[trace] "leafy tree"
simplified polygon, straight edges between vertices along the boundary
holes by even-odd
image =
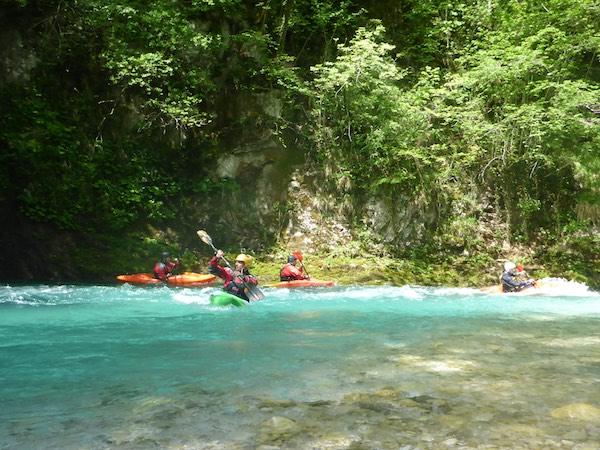
[[[509,222],[525,230],[543,226],[561,226],[573,212],[578,193],[597,189],[593,175],[597,168],[591,154],[598,143],[598,120],[590,115],[584,107],[598,100],[598,86],[577,78],[577,69],[566,62],[578,51],[561,30],[545,27],[519,44],[512,44],[500,38],[493,39],[488,47],[464,58],[462,72],[449,76],[436,102],[435,114],[437,122],[442,126],[438,138],[445,141],[449,135],[455,137],[452,147],[457,154],[470,150],[466,163],[472,178],[477,177],[498,195],[508,214]]]
[[[419,98],[402,91],[399,85],[405,73],[396,66],[389,54],[394,47],[382,41],[385,30],[381,24],[375,22],[371,28],[359,28],[355,37],[347,44],[338,44],[338,56],[335,61],[315,66],[315,99],[316,145],[320,155],[340,165],[343,172],[356,182],[356,187],[364,186],[370,189],[385,185],[400,185],[408,191],[421,185],[429,172],[430,156],[419,144],[427,135],[427,123],[425,115],[421,113]]]

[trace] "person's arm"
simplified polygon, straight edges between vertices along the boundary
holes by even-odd
[[[301,271],[302,279],[307,280],[311,279],[310,278],[310,277],[306,271],[306,270],[303,264],[302,264],[300,269]]]
[[[302,270],[294,266],[290,266],[290,272],[292,276],[295,280],[301,280],[306,279],[306,277],[303,273]]]
[[[248,273],[249,274],[245,274],[242,279],[243,279],[244,283],[248,284],[257,285],[258,283],[258,281],[256,277],[255,276]]]
[[[535,280],[531,279],[524,281],[519,283],[518,288],[518,290],[521,290],[528,287],[536,285],[535,284]]]
[[[179,267],[180,264],[179,259],[175,259],[175,261],[172,261],[167,264],[166,270],[167,274],[166,275],[167,277],[172,275],[172,273],[175,269]]]
[[[214,257],[210,260],[209,265],[210,272],[217,276],[221,278],[226,282],[231,281],[232,277],[229,271],[224,267],[219,264],[219,259],[223,256],[223,252],[220,250],[218,250]]]

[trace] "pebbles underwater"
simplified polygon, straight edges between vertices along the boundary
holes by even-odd
[[[32,298],[31,303],[4,301],[0,328],[2,368],[0,427],[1,449],[42,448],[81,449],[351,449],[598,449],[600,431],[600,296],[519,298],[508,301],[474,292],[414,287],[343,288],[336,290],[268,291],[266,300],[242,309],[211,307],[207,300],[211,290],[196,293],[186,290],[74,287],[58,289],[44,288],[44,302],[35,303],[38,293],[35,286],[6,298]]]

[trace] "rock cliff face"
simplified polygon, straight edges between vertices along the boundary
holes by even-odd
[[[34,52],[25,46],[21,35],[17,30],[6,28],[0,32],[0,61],[2,61],[1,67],[0,78],[3,82],[19,82],[23,83],[29,80],[32,68],[37,64],[38,60]]]
[[[246,96],[235,106],[236,121],[245,125],[227,132],[212,172],[214,178],[232,180],[240,189],[207,197],[192,199],[194,220],[203,227],[215,229],[218,240],[224,244],[257,251],[275,243],[312,252],[322,251],[330,252],[343,245],[348,245],[354,238],[352,230],[359,228],[370,236],[380,252],[387,246],[404,247],[413,245],[428,237],[438,218],[438,211],[429,198],[412,199],[390,190],[379,194],[366,195],[355,191],[347,178],[338,177],[334,162],[316,163],[289,134],[277,132],[277,124],[286,105],[279,97],[277,91],[257,96]],[[226,114],[231,117],[235,115],[231,111]]]
[[[18,280],[78,280],[82,273],[81,268],[73,264],[72,256],[78,246],[85,246],[84,242],[72,233],[57,230],[48,224],[36,223],[23,216],[10,201],[0,202],[0,253],[0,279],[9,281]]]

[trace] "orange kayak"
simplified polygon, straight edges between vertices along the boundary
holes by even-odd
[[[193,287],[204,286],[216,280],[216,276],[209,274],[202,274],[191,272],[184,272],[183,274],[171,276],[167,279],[167,284],[173,286]],[[143,285],[148,285],[163,284],[163,282],[157,279],[150,273],[136,273],[138,274],[117,275],[117,280],[125,283]]]
[[[174,286],[184,286],[191,287],[204,286],[215,281],[217,277],[211,274],[202,274],[191,272],[184,272],[183,274],[177,275],[172,276],[168,278],[167,283]]]
[[[269,287],[286,288],[291,288],[314,287],[330,287],[335,285],[334,281],[309,280],[294,280],[292,281],[285,281],[269,285]]]
[[[162,284],[162,282],[154,277],[152,273],[139,273],[135,274],[119,275],[115,278],[119,281],[131,284],[141,284],[145,285],[156,284]]]

